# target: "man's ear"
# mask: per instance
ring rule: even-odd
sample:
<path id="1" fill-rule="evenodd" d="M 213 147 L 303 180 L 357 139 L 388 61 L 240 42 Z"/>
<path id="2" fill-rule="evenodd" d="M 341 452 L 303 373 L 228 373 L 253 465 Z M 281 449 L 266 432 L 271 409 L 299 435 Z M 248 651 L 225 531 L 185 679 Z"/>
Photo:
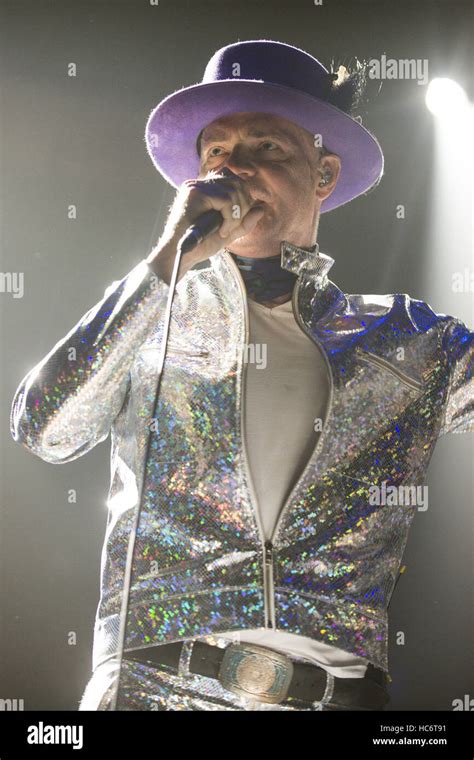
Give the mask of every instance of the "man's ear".
<path id="1" fill-rule="evenodd" d="M 318 166 L 315 193 L 321 202 L 331 194 L 335 188 L 340 174 L 341 166 L 341 160 L 339 155 L 330 153 L 321 157 Z"/>

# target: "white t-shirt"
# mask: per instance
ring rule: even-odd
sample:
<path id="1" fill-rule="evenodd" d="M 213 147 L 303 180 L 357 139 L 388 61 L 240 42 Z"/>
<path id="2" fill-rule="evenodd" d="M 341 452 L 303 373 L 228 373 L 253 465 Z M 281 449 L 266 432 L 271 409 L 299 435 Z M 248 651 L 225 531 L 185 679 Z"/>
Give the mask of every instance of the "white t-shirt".
<path id="1" fill-rule="evenodd" d="M 313 451 L 320 433 L 314 431 L 316 418 L 324 420 L 329 391 L 327 371 L 324 359 L 318 347 L 301 329 L 294 318 L 291 301 L 269 308 L 248 298 L 249 316 L 249 342 L 254 350 L 247 350 L 247 368 L 244 427 L 249 464 L 265 539 L 270 539 L 281 509 Z M 336 676 L 349 678 L 364 677 L 367 667 L 367 661 L 346 651 L 316 640 L 278 630 L 251 629 L 217 634 L 222 639 L 259 644 L 317 664 Z"/>

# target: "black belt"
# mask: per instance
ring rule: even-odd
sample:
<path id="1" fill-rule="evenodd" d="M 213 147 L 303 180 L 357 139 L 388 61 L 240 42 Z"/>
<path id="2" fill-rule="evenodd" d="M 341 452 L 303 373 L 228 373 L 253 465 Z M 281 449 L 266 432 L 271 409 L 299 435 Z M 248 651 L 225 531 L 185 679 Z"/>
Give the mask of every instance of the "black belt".
<path id="1" fill-rule="evenodd" d="M 260 699 L 264 701 L 290 703 L 294 699 L 310 703 L 322 700 L 326 690 L 327 674 L 325 669 L 316 665 L 292 660 L 288 657 L 268 648 L 246 644 L 231 644 L 224 648 L 194 640 L 189 665 L 189 672 L 218 680 L 231 691 L 239 691 L 235 686 L 248 688 L 248 684 L 253 682 L 269 684 L 269 667 L 272 675 L 276 673 L 275 681 L 281 685 L 285 660 L 290 663 L 291 678 L 283 688 L 284 698 Z M 342 678 L 334 677 L 334 686 L 330 702 L 351 709 L 351 707 L 372 710 L 382 710 L 390 698 L 386 689 L 387 677 L 385 672 L 368 663 L 365 676 L 361 678 Z M 172 668 L 178 672 L 183 642 L 177 642 L 124 652 L 123 659 L 158 665 L 164 665 Z M 261 654 L 268 654 L 272 660 L 265 657 L 261 660 Z M 243 661 L 242 652 L 250 659 Z M 283 663 L 282 669 L 279 664 L 279 660 Z"/>

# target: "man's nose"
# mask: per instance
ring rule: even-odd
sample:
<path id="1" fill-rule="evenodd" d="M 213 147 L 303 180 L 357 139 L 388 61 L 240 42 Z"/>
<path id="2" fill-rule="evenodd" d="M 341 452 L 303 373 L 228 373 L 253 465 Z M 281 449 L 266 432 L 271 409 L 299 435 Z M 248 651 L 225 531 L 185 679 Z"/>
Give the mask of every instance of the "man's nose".
<path id="1" fill-rule="evenodd" d="M 254 176 L 256 172 L 255 166 L 248 151 L 243 146 L 235 145 L 224 163 L 232 172 L 242 177 L 250 176 Z"/>

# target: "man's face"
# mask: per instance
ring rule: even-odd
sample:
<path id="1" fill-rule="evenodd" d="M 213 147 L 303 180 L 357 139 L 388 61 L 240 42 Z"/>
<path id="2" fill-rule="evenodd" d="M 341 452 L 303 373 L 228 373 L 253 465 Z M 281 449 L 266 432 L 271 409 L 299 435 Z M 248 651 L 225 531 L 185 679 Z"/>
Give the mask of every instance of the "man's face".
<path id="1" fill-rule="evenodd" d="M 226 166 L 244 181 L 251 197 L 263 204 L 265 213 L 252 231 L 231 243 L 231 250 L 236 253 L 256 257 L 273 255 L 279 252 L 280 241 L 287 240 L 302 247 L 313 245 L 321 199 L 317 189 L 321 176 L 317 169 L 321 150 L 315 147 L 311 133 L 280 117 L 259 113 L 236 113 L 219 119 L 206 126 L 201 137 L 201 159 L 199 179 L 203 179 L 210 170 L 218 171 Z"/>

